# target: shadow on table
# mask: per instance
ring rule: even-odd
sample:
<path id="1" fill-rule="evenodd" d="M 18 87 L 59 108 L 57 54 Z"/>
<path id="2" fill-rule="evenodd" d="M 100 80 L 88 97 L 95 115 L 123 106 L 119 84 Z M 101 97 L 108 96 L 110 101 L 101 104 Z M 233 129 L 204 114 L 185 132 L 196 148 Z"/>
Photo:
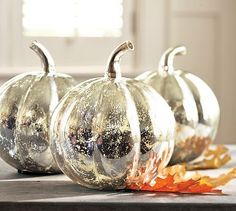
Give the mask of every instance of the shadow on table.
<path id="1" fill-rule="evenodd" d="M 18 170 L 9 165 L 2 160 L 0 158 L 0 181 L 3 180 L 14 180 L 28 178 L 34 178 L 39 177 L 50 176 L 50 174 L 37 174 L 25 172 L 19 173 Z M 53 174 L 56 175 L 60 175 L 58 174 Z"/>
<path id="2" fill-rule="evenodd" d="M 0 181 L 3 180 L 14 180 L 18 179 L 31 178 L 42 177 L 40 176 L 44 177 L 42 176 L 49 176 L 47 175 L 41 175 L 33 174 L 35 175 L 31 174 L 32 175 L 19 173 L 18 174 L 17 170 L 14 171 L 1 173 L 0 176 Z"/>

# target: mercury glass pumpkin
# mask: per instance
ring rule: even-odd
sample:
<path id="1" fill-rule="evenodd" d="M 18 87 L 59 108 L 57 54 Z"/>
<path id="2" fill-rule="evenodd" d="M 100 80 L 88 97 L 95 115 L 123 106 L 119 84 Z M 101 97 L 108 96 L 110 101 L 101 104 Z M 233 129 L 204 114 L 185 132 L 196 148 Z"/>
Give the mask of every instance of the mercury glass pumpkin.
<path id="1" fill-rule="evenodd" d="M 1 86 L 0 91 L 0 157 L 20 172 L 39 173 L 55 173 L 60 172 L 51 154 L 49 144 L 49 133 L 50 117 L 54 109 L 60 100 L 68 90 L 72 87 L 74 80 L 68 75 L 55 72 L 54 62 L 48 51 L 38 42 L 34 41 L 30 47 L 33 51 L 37 53 L 41 59 L 43 67 L 43 71 L 24 73 L 19 75 L 11 79 Z"/>
<path id="2" fill-rule="evenodd" d="M 191 73 L 180 70 L 175 70 L 173 66 L 173 62 L 175 55 L 186 55 L 186 49 L 183 45 L 178 47 L 171 48 L 166 51 L 161 58 L 158 71 L 152 72 L 146 72 L 137 77 L 136 79 L 140 80 L 152 86 L 158 93 L 162 95 L 171 107 L 177 123 L 176 126 L 175 149 L 169 164 L 173 164 L 191 161 L 199 157 L 210 143 L 210 142 L 214 140 L 218 128 L 220 113 L 219 105 L 213 92 L 205 82 L 198 77 Z"/>
<path id="3" fill-rule="evenodd" d="M 86 187 L 97 189 L 121 189 L 125 188 L 128 178 L 135 177 L 142 168 L 153 165 L 151 169 L 153 174 L 157 174 L 159 170 L 167 165 L 172 154 L 174 145 L 173 138 L 175 127 L 175 120 L 170 108 L 163 98 L 154 90 L 149 86 L 139 81 L 121 77 L 120 68 L 120 58 L 126 52 L 134 49 L 133 44 L 128 41 L 120 45 L 111 55 L 108 61 L 104 76 L 86 81 L 76 87 L 65 95 L 58 105 L 53 114 L 51 128 L 51 149 L 56 160 L 61 170 L 70 178 L 75 182 Z"/>

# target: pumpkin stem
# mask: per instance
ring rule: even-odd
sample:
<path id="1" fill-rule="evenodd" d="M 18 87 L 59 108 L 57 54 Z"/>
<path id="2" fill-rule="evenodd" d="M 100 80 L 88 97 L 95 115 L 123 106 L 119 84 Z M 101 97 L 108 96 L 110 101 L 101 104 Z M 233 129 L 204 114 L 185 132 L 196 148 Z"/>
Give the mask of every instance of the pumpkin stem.
<path id="1" fill-rule="evenodd" d="M 177 47 L 167 49 L 162 56 L 160 60 L 159 67 L 159 71 L 165 71 L 169 73 L 173 73 L 174 71 L 174 67 L 173 65 L 175 56 L 178 55 L 186 55 L 187 51 L 186 47 L 184 46 L 175 46 Z"/>
<path id="2" fill-rule="evenodd" d="M 121 58 L 126 52 L 134 50 L 134 46 L 131 41 L 126 41 L 123 43 L 114 50 L 111 54 L 109 59 L 108 60 L 105 75 L 106 78 L 116 78 L 121 77 L 120 66 L 120 60 Z"/>
<path id="3" fill-rule="evenodd" d="M 54 71 L 55 71 L 55 67 L 54 60 L 53 61 L 52 57 L 48 51 L 42 44 L 37 41 L 34 41 L 30 46 L 31 49 L 38 54 L 41 60 L 42 64 L 43 70 L 47 73 Z"/>

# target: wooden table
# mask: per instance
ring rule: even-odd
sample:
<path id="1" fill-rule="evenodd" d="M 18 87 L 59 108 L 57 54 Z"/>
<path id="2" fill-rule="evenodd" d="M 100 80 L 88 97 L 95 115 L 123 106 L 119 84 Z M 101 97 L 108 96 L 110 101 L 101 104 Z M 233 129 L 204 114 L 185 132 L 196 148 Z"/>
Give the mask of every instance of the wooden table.
<path id="1" fill-rule="evenodd" d="M 138 211 L 142 210 L 149 211 L 175 210 L 180 211 L 188 210 L 209 211 L 218 210 L 223 211 L 236 210 L 236 180 L 232 181 L 222 188 L 224 195 L 202 195 L 180 194 L 157 193 L 145 192 L 119 191 L 114 191 L 112 192 L 91 190 L 72 183 L 65 175 L 41 176 L 33 176 L 18 174 L 15 169 L 9 166 L 0 159 L 0 211 L 10 210 L 14 211 L 19 210 L 25 211 L 30 210 L 55 210 L 59 211 L 78 210 L 84 210 L 88 211 L 93 210 L 107 210 Z M 212 170 L 202 171 L 202 173 L 213 176 L 215 176 L 224 172 L 231 168 L 236 166 L 236 145 L 229 145 L 230 150 L 233 158 L 229 164 L 220 170 Z"/>

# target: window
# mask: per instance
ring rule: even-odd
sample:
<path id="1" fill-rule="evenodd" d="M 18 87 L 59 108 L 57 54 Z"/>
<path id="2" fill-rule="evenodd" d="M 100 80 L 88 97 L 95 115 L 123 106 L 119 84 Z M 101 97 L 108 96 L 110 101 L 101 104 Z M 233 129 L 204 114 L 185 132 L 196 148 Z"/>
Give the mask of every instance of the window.
<path id="1" fill-rule="evenodd" d="M 23 15 L 22 19 L 23 33 L 27 36 L 40 36 L 71 37 L 75 36 L 86 37 L 119 37 L 122 35 L 123 19 L 123 0 L 39 0 L 23 0 L 22 13 Z"/>
<path id="2" fill-rule="evenodd" d="M 0 25 L 1 29 L 0 44 L 2 47 L 0 53 L 4 55 L 0 58 L 6 67 L 21 67 L 24 72 L 26 66 L 39 66 L 37 58 L 28 47 L 33 40 L 37 40 L 46 46 L 51 53 L 59 70 L 65 72 L 72 70 L 78 74 L 88 72 L 91 74 L 95 72 L 101 74 L 103 70 L 109 55 L 113 48 L 126 39 L 134 40 L 134 35 L 132 30 L 134 5 L 134 0 L 46 0 L 16 0 L 12 1 L 6 0 L 0 2 Z M 134 56 L 129 58 L 124 58 L 122 65 L 127 66 L 126 70 L 130 69 L 133 64 Z M 87 67 L 94 67 L 92 69 Z"/>

